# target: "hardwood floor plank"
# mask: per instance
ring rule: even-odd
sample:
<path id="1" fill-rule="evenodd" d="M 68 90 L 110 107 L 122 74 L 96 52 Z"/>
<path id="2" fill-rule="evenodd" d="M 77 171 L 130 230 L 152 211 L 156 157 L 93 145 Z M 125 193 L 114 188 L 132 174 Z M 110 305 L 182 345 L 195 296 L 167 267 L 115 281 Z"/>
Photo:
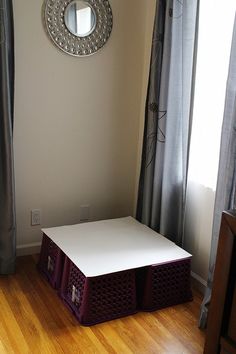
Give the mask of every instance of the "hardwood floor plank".
<path id="1" fill-rule="evenodd" d="M 180 340 L 176 337 L 173 338 L 173 334 L 157 319 L 153 313 L 149 316 L 145 313 L 141 314 L 140 313 L 138 320 L 140 324 L 147 332 L 157 344 L 161 346 L 162 349 L 159 350 L 158 353 L 171 353 L 175 352 L 182 353 L 185 349 L 185 347 L 181 344 Z"/>
<path id="2" fill-rule="evenodd" d="M 24 337 L 21 331 L 20 327 L 15 318 L 14 314 L 11 309 L 7 301 L 7 299 L 4 295 L 2 291 L 0 289 L 0 300 L 1 298 L 0 304 L 1 302 L 0 311 L 0 316 L 2 324 L 14 350 L 15 353 L 21 353 L 22 351 L 27 352 L 29 349 Z"/>
<path id="3" fill-rule="evenodd" d="M 77 320 L 60 299 L 55 291 L 36 269 L 37 256 L 18 257 L 17 264 L 17 272 L 14 276 L 0 277 L 0 353 L 39 354 L 117 354 L 197 354 L 203 353 L 204 333 L 197 328 L 199 308 L 201 302 L 201 298 L 197 292 L 192 302 L 164 309 L 150 313 L 140 312 L 134 315 L 88 327 L 81 326 Z"/>
<path id="4" fill-rule="evenodd" d="M 0 322 L 0 344 L 1 351 L 0 353 L 7 353 L 14 354 L 14 350 L 13 349 L 12 344 L 6 330 L 2 320 Z M 0 300 L 1 302 L 1 298 L 0 296 Z"/>
<path id="5" fill-rule="evenodd" d="M 132 351 L 133 352 L 137 351 L 140 352 L 153 354 L 157 353 L 162 353 L 164 349 L 159 342 L 155 341 L 141 324 L 140 324 L 138 315 L 134 316 L 130 316 L 125 319 L 120 320 L 116 321 L 113 325 L 116 330 L 119 334 L 127 343 Z M 137 342 L 137 337 L 139 339 Z"/>
<path id="6" fill-rule="evenodd" d="M 107 353 L 111 354 L 115 354 L 117 353 L 110 343 L 109 342 L 109 337 L 107 340 L 103 334 L 100 329 L 101 325 L 94 325 L 96 326 L 92 326 L 91 329 L 92 330 L 94 334 L 97 338 L 103 345 L 107 352 Z"/>
<path id="7" fill-rule="evenodd" d="M 133 353 L 130 349 L 128 345 L 119 334 L 113 327 L 112 324 L 117 321 L 108 321 L 110 322 L 100 324 L 100 329 L 104 336 L 109 342 L 112 347 L 115 351 L 117 353 L 131 354 Z"/>
<path id="8" fill-rule="evenodd" d="M 179 306 L 169 308 L 164 311 L 160 311 L 156 312 L 155 316 L 159 317 L 160 322 L 171 332 L 174 337 L 178 339 L 184 346 L 187 353 L 196 354 L 202 352 L 203 343 L 204 341 L 202 336 L 202 332 L 197 328 L 197 321 L 195 321 L 195 325 L 186 321 L 186 317 L 183 315 L 182 311 L 179 311 L 183 305 L 177 305 Z"/>

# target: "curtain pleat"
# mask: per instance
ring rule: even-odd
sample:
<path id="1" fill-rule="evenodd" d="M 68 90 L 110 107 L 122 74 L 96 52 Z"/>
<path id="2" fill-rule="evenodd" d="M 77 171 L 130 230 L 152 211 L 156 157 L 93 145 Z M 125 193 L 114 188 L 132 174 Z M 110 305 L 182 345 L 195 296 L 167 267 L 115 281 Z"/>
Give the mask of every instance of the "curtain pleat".
<path id="1" fill-rule="evenodd" d="M 154 28 L 148 90 L 146 104 L 145 128 L 144 133 L 142 159 L 137 209 L 137 219 L 182 246 L 187 173 L 188 167 L 189 142 L 191 134 L 193 91 L 194 86 L 198 15 L 199 4 L 197 0 L 180 1 L 174 0 L 159 0 L 157 4 Z"/>
<path id="2" fill-rule="evenodd" d="M 15 268 L 15 244 L 16 232 L 15 209 L 14 177 L 13 156 L 13 127 L 14 105 L 14 42 L 13 15 L 12 0 L 0 0 L 0 11 L 1 15 L 0 32 L 0 85 L 1 89 L 0 94 L 0 274 L 9 274 L 14 272 Z"/>
<path id="3" fill-rule="evenodd" d="M 207 287 L 201 309 L 199 324 L 201 328 L 206 328 L 208 309 L 211 297 L 212 285 L 214 273 L 217 250 L 220 227 L 221 221 L 221 217 L 223 210 L 236 209 L 236 125 L 236 20 L 235 18 L 233 35 L 229 68 L 226 92 L 224 115 L 222 127 L 220 152 L 220 156 L 218 174 L 216 193 L 214 211 L 212 237 L 210 258 L 208 280 Z"/>

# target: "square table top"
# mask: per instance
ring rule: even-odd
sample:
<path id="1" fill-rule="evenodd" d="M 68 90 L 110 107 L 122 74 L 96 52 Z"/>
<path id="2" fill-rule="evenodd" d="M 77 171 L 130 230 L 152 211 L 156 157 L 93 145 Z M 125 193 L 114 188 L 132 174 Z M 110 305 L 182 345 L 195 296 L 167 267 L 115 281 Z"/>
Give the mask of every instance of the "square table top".
<path id="1" fill-rule="evenodd" d="M 55 227 L 42 229 L 42 232 L 48 236 L 70 259 L 83 273 L 86 277 L 93 277 L 125 270 L 170 262 L 191 257 L 191 255 L 171 241 L 129 216 L 121 218 L 90 222 L 73 225 Z"/>

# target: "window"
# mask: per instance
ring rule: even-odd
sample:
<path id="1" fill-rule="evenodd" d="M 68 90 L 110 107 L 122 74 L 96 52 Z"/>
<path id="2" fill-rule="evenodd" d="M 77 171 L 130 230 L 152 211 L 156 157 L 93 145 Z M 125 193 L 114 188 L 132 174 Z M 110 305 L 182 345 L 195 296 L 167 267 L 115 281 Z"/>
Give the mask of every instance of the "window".
<path id="1" fill-rule="evenodd" d="M 190 152 L 189 175 L 189 180 L 196 183 L 215 190 L 216 186 L 219 155 L 221 128 L 224 110 L 225 93 L 228 70 L 235 9 L 236 9 L 235 0 L 227 0 L 223 3 L 222 0 L 205 0 L 200 2 L 199 32 L 195 95 L 191 145 Z"/>

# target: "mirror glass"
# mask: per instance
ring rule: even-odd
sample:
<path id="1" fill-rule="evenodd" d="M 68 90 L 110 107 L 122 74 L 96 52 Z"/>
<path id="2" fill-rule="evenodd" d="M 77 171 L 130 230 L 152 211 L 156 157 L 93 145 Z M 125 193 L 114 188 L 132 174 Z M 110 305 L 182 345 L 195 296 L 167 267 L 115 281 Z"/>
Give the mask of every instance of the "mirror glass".
<path id="1" fill-rule="evenodd" d="M 83 37 L 87 36 L 92 33 L 95 27 L 96 23 L 96 17 L 95 13 L 93 9 L 86 1 L 76 0 L 70 3 L 67 7 L 65 11 L 64 20 L 67 27 L 69 31 L 73 34 L 78 37 Z"/>

